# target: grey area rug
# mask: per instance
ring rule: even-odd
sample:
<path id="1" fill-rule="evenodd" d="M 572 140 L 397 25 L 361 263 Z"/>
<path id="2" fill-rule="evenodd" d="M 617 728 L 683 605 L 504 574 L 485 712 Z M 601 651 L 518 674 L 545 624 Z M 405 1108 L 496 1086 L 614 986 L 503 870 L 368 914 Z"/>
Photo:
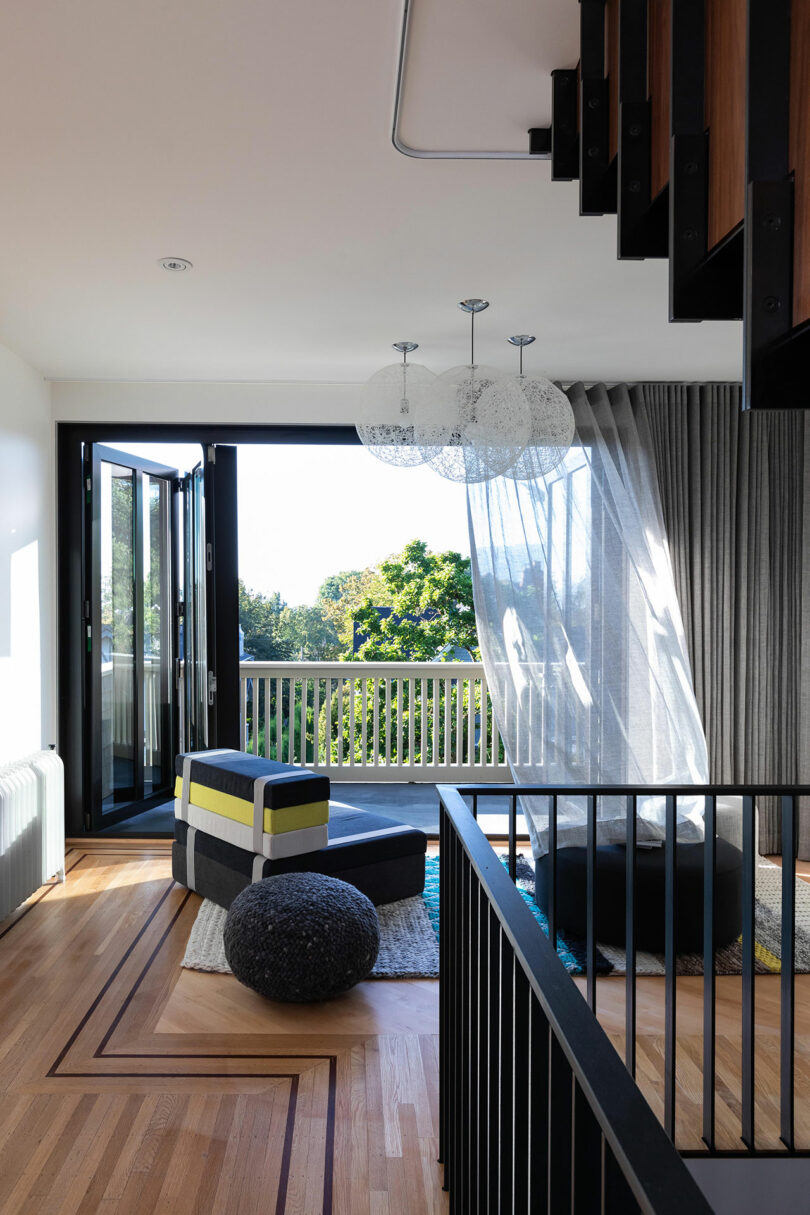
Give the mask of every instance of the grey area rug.
<path id="1" fill-rule="evenodd" d="M 438 943 L 423 898 L 416 896 L 377 908 L 380 930 L 380 950 L 376 963 L 369 979 L 437 978 L 439 971 Z M 223 935 L 227 911 L 209 900 L 204 899 L 192 929 L 181 966 L 188 969 L 221 973 L 231 973 L 224 951 Z"/>
<path id="2" fill-rule="evenodd" d="M 764 857 L 758 857 L 755 878 L 756 895 L 755 910 L 755 972 L 763 974 L 781 973 L 781 909 L 782 869 Z M 810 973 L 810 884 L 798 877 L 795 881 L 795 973 L 800 974 Z M 741 938 L 715 952 L 715 970 L 718 975 L 733 975 L 742 973 L 742 945 Z M 637 956 L 637 975 L 665 975 L 664 955 L 639 952 Z M 676 960 L 676 970 L 679 975 L 703 975 L 703 954 L 679 953 Z M 613 974 L 626 974 L 626 957 L 624 949 L 599 943 L 599 950 L 611 965 Z"/>

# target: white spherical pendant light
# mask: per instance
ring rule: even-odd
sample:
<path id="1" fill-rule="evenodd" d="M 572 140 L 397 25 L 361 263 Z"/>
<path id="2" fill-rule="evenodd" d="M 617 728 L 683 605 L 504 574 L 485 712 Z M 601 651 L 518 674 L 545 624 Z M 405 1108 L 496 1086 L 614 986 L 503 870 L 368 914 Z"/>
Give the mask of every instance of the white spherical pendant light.
<path id="1" fill-rule="evenodd" d="M 530 437 L 525 448 L 505 474 L 515 480 L 531 480 L 549 473 L 563 461 L 575 436 L 575 420 L 573 410 L 567 396 L 546 377 L 523 374 L 523 348 L 536 340 L 532 335 L 514 335 L 507 340 L 520 350 L 519 375 L 513 378 L 528 405 L 531 427 Z"/>
<path id="2" fill-rule="evenodd" d="M 489 306 L 487 300 L 471 299 L 460 302 L 459 307 L 471 316 L 471 355 L 469 364 L 452 368 L 438 377 L 431 400 L 425 411 L 433 419 L 436 435 L 444 428 L 447 436 L 441 448 L 427 462 L 443 478 L 462 483 L 482 482 L 502 474 L 516 462 L 529 440 L 531 429 L 529 406 L 513 378 L 494 368 L 476 364 L 474 345 L 474 317 Z"/>
<path id="3" fill-rule="evenodd" d="M 371 454 L 387 464 L 403 467 L 415 467 L 423 464 L 439 449 L 434 446 L 422 446 L 416 440 L 414 422 L 421 408 L 430 397 L 437 377 L 425 366 L 406 362 L 408 354 L 417 349 L 419 344 L 411 342 L 397 342 L 392 346 L 403 355 L 402 362 L 386 366 L 372 375 L 362 389 L 356 427 L 359 437 Z"/>

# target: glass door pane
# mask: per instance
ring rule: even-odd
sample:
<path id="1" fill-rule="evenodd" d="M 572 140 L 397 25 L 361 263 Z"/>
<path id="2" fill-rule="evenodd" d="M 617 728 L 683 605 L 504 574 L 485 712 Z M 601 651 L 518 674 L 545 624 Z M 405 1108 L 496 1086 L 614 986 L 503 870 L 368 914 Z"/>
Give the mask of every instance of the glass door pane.
<path id="1" fill-rule="evenodd" d="M 184 523 L 183 534 L 184 563 L 181 656 L 183 692 L 183 729 L 181 737 L 181 751 L 206 749 L 208 736 L 208 679 L 206 598 L 207 552 L 205 536 L 204 470 L 199 466 L 183 480 Z"/>
<path id="2" fill-rule="evenodd" d="M 135 474 L 133 470 L 102 461 L 100 466 L 101 676 L 101 783 L 102 805 L 105 810 L 118 802 L 131 800 L 135 794 L 136 743 L 137 738 L 134 633 L 135 626 L 134 547 Z"/>
<path id="3" fill-rule="evenodd" d="M 148 797 L 171 784 L 173 742 L 171 729 L 173 693 L 171 651 L 172 635 L 171 541 L 172 493 L 171 484 L 167 479 L 144 473 L 142 489 L 143 528 L 143 638 L 144 782 L 143 796 Z"/>

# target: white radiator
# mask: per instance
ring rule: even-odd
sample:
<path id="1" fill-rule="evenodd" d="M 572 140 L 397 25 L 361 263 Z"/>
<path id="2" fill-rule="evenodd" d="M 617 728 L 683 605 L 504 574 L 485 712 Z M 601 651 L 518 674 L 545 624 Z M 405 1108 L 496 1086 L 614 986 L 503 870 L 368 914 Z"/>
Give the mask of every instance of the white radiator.
<path id="1" fill-rule="evenodd" d="M 51 750 L 38 752 L 0 767 L 0 920 L 7 916 L 44 883 L 55 876 L 64 881 L 65 836 L 64 831 L 64 771 L 62 762 L 56 752 Z"/>

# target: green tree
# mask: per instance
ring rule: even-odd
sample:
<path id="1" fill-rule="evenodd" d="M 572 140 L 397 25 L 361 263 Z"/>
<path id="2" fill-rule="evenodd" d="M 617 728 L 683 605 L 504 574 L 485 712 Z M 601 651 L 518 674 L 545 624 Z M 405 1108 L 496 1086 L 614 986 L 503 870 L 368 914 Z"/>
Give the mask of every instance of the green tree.
<path id="1" fill-rule="evenodd" d="M 429 661 L 441 655 L 445 647 L 458 646 L 468 650 L 477 660 L 479 653 L 469 559 L 455 552 L 432 553 L 424 541 L 413 540 L 398 554 L 381 563 L 374 597 L 366 596 L 353 615 L 358 631 L 367 638 L 356 655 L 347 648 L 344 658 L 359 661 Z M 376 607 L 391 607 L 392 615 L 381 618 Z M 419 619 L 408 620 L 409 615 Z"/>
<path id="2" fill-rule="evenodd" d="M 323 582 L 318 592 L 317 600 L 335 602 L 340 600 L 345 593 L 347 586 L 354 580 L 360 577 L 365 572 L 360 570 L 349 570 L 330 575 Z"/>
<path id="3" fill-rule="evenodd" d="M 243 581 L 239 580 L 239 607 L 240 623 L 244 633 L 245 652 L 249 653 L 258 661 L 285 661 L 296 657 L 289 639 L 285 638 L 281 625 L 281 617 L 286 606 L 278 592 L 266 596 L 247 589 Z"/>
<path id="4" fill-rule="evenodd" d="M 326 620 L 330 622 L 339 640 L 341 650 L 351 652 L 354 632 L 354 620 L 363 603 L 367 600 L 379 604 L 386 602 L 387 593 L 384 581 L 376 567 L 369 567 L 362 570 L 343 571 L 328 577 L 321 586 L 318 597 L 318 604 Z"/>
<path id="5" fill-rule="evenodd" d="M 339 657 L 341 649 L 341 642 L 333 622 L 325 613 L 321 604 L 301 605 L 282 608 L 279 620 L 279 636 L 283 644 L 289 648 L 294 658 L 305 661 L 331 661 Z"/>

